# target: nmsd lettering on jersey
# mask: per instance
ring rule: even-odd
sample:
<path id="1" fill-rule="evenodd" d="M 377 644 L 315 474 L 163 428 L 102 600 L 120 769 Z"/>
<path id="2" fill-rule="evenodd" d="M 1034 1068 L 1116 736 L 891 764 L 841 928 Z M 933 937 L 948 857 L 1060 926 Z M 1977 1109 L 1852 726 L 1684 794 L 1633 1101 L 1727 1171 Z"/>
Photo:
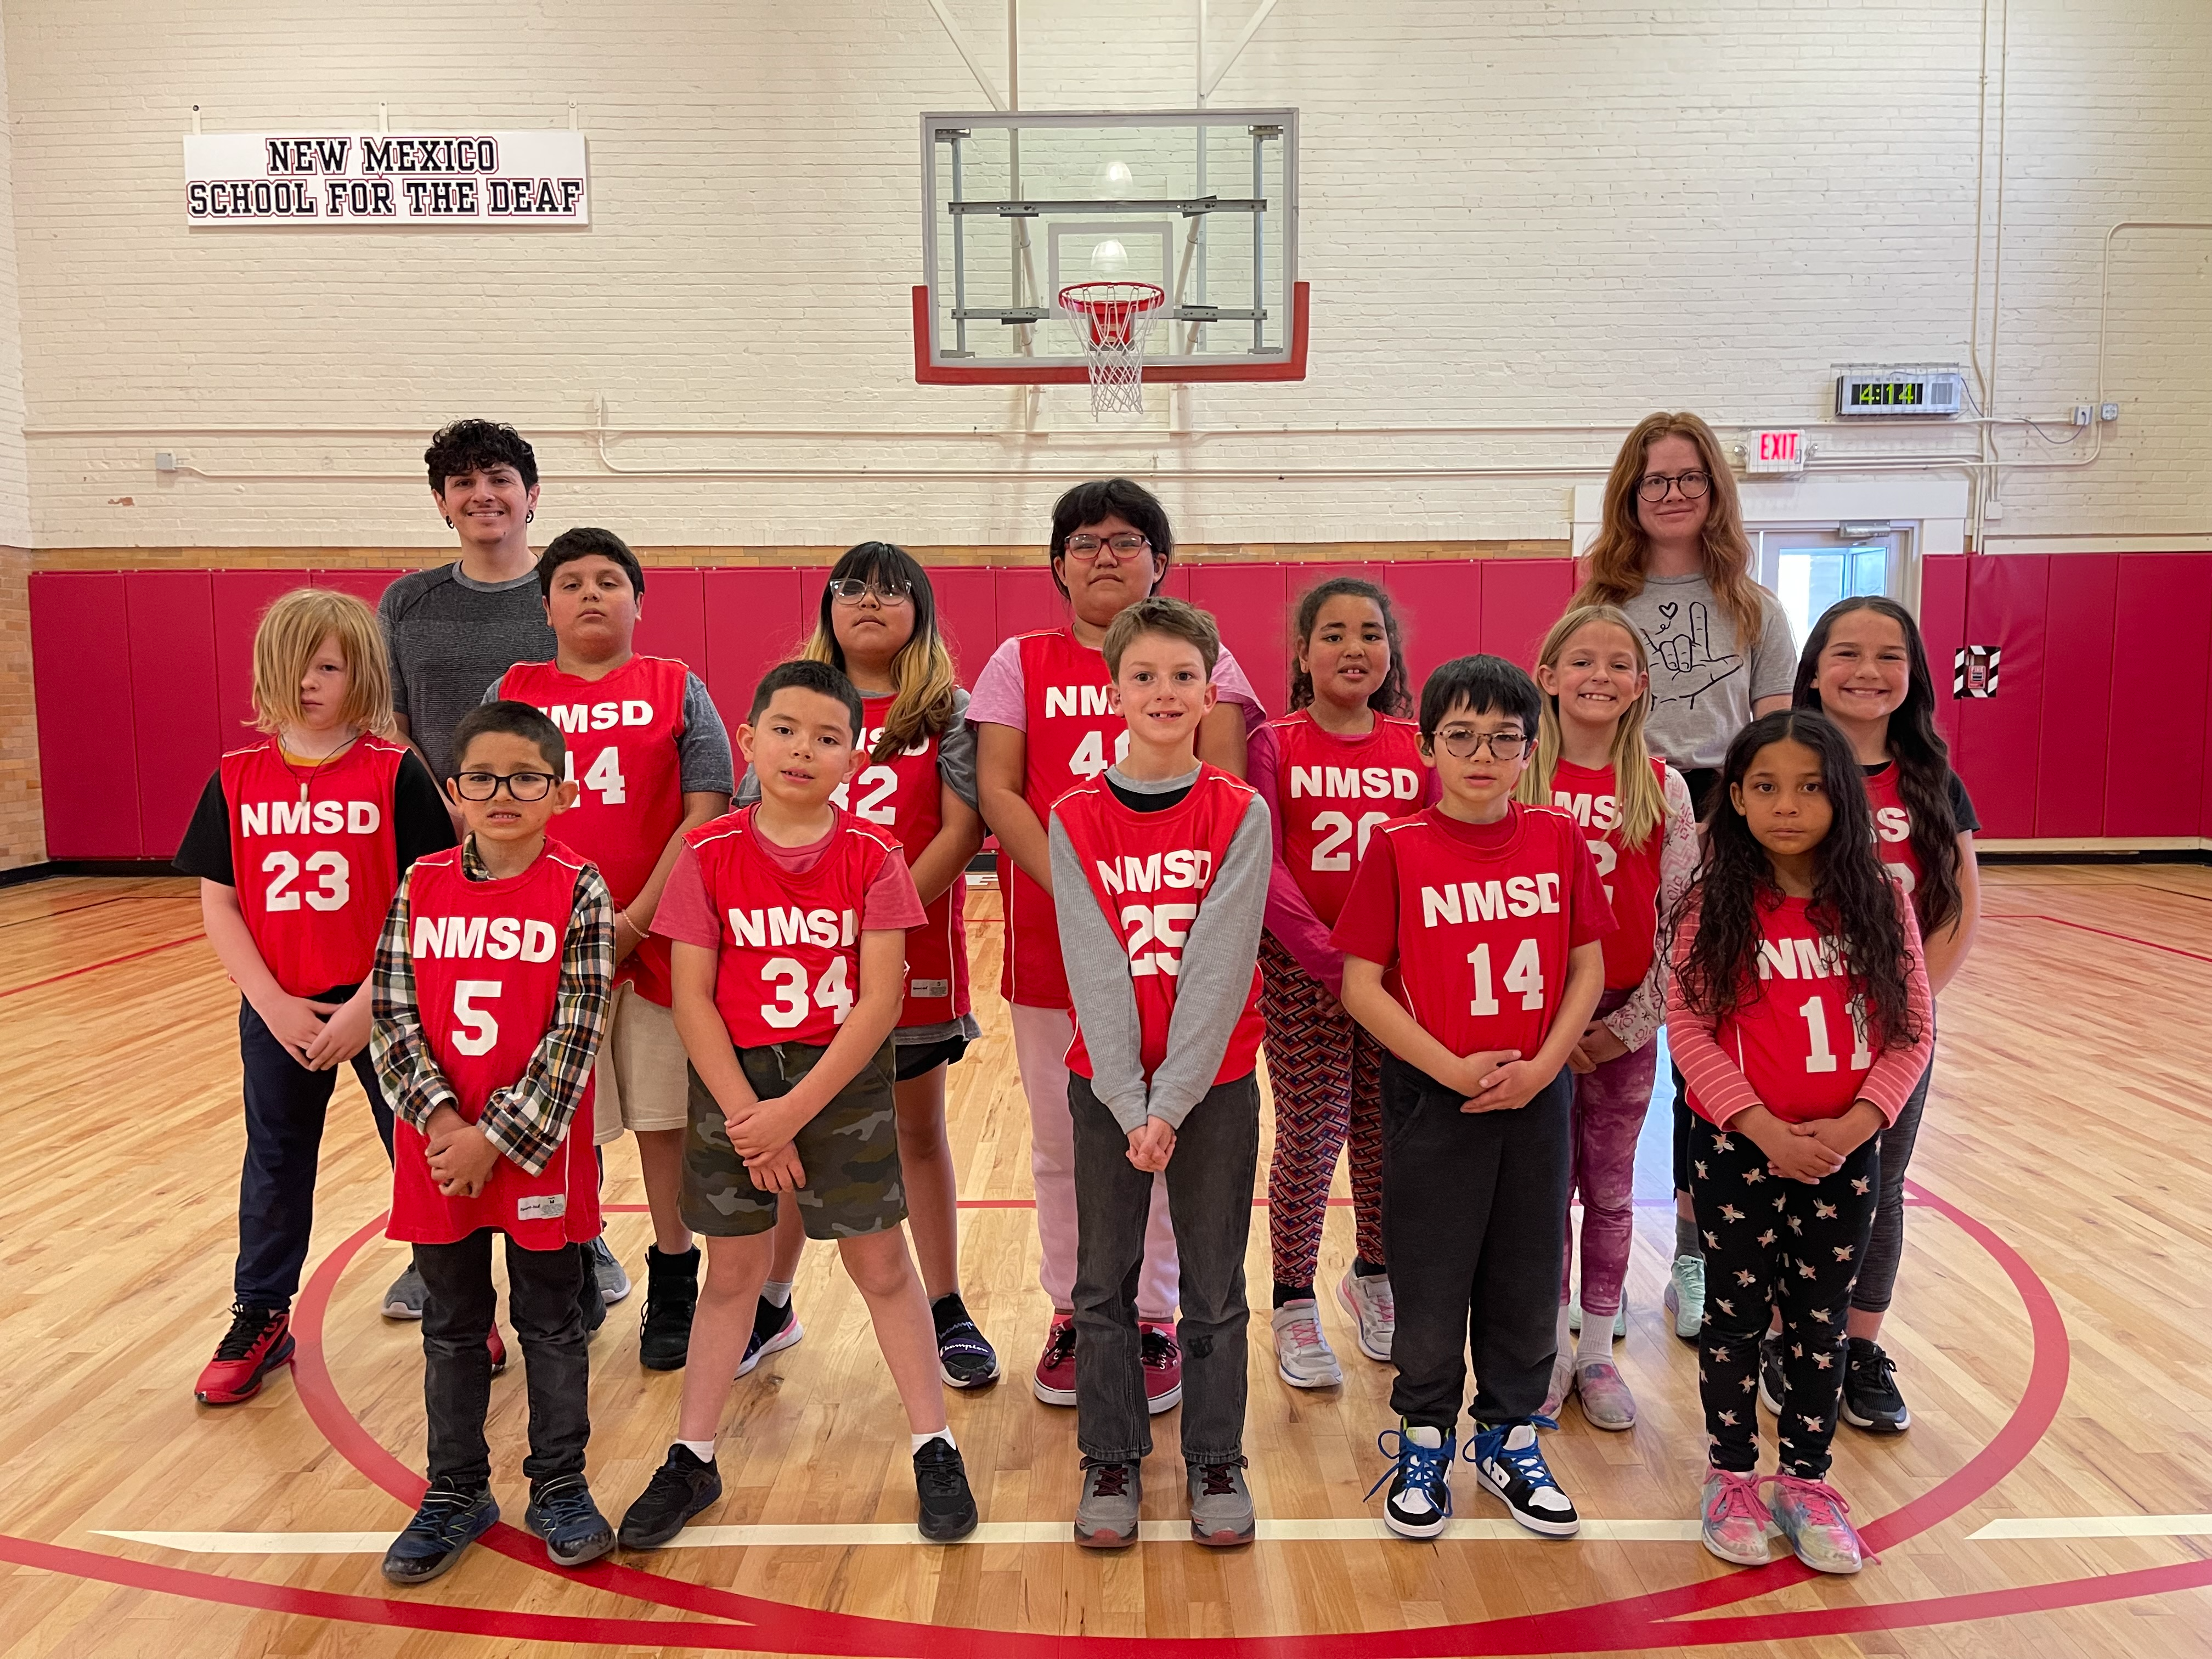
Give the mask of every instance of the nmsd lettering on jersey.
<path id="1" fill-rule="evenodd" d="M 1275 808 L 1281 825 L 1282 860 L 1321 923 L 1333 927 L 1351 889 L 1353 872 L 1379 825 L 1418 809 L 1427 790 L 1427 774 L 1419 753 L 1418 728 L 1413 721 L 1378 715 L 1367 736 L 1348 739 L 1324 732 L 1304 708 L 1267 724 L 1279 757 Z"/>
<path id="2" fill-rule="evenodd" d="M 580 784 L 577 803 L 558 817 L 562 841 L 598 864 L 617 908 L 629 906 L 641 890 L 684 817 L 680 746 L 688 668 L 675 659 L 637 656 L 597 681 L 564 673 L 553 663 L 515 665 L 500 679 L 500 694 L 541 708 L 571 739 L 566 746 L 565 780 Z M 640 994 L 664 1007 L 671 1003 L 668 942 L 648 933 L 617 967 L 617 980 L 634 981 Z"/>
<path id="3" fill-rule="evenodd" d="M 716 964 L 715 1002 L 734 1044 L 749 1048 L 791 1040 L 825 1047 L 848 1017 L 859 994 L 859 921 L 865 911 L 866 896 L 887 859 L 902 857 L 897 843 L 885 833 L 841 814 L 828 846 L 808 871 L 789 872 L 760 849 L 753 822 L 756 809 L 748 806 L 688 834 L 710 906 L 721 921 L 722 938 Z"/>
<path id="4" fill-rule="evenodd" d="M 1866 776 L 1866 785 L 1873 813 L 1879 854 L 1887 872 L 1908 897 L 1913 897 L 1917 909 L 1917 889 L 1923 871 L 1911 842 L 1911 819 L 1899 787 L 1897 765 L 1893 763 Z"/>
<path id="5" fill-rule="evenodd" d="M 1757 991 L 1722 1020 L 1715 1036 L 1764 1104 L 1778 1117 L 1796 1123 L 1839 1116 L 1851 1107 L 1873 1064 L 1863 989 L 1847 971 L 1838 941 L 1811 924 L 1805 899 L 1787 898 L 1760 907 Z"/>
<path id="6" fill-rule="evenodd" d="M 1110 685 L 1079 684 L 1045 687 L 1043 692 L 1046 718 L 1108 716 L 1119 720 L 1121 717 L 1113 709 Z"/>
<path id="7" fill-rule="evenodd" d="M 495 1092 L 520 1082 L 556 1014 L 562 969 L 560 945 L 574 908 L 576 884 L 589 866 L 576 853 L 550 839 L 542 855 L 517 877 L 472 882 L 462 873 L 460 848 L 424 856 L 413 866 L 406 901 L 416 1012 L 428 1051 L 453 1090 L 463 1120 L 477 1122 Z M 550 1249 L 595 1237 L 599 1232 L 597 1166 L 592 1143 L 592 1086 L 587 1079 L 567 1134 L 541 1171 L 533 1176 L 502 1154 L 476 1198 L 447 1198 L 430 1175 L 424 1138 L 403 1120 L 395 1125 L 393 1198 L 388 1236 L 416 1243 L 453 1243 L 485 1226 L 504 1231 L 529 1249 Z"/>
<path id="8" fill-rule="evenodd" d="M 1070 790 L 1051 809 L 1089 876 L 1090 896 L 1123 939 L 1139 1019 L 1142 1065 L 1148 1080 L 1165 1057 L 1183 946 L 1217 869 L 1256 795 L 1249 786 L 1212 766 L 1203 766 L 1188 796 L 1173 808 L 1141 813 L 1124 806 L 1104 784 L 1093 784 Z M 1254 1069 L 1262 1028 L 1259 1008 L 1261 976 L 1255 963 L 1247 1001 L 1213 1080 L 1218 1083 L 1241 1078 Z M 1079 1015 L 1066 1064 L 1083 1077 L 1094 1076 Z M 1145 902 L 1144 896 L 1170 891 L 1188 896 L 1163 902 Z"/>
<path id="9" fill-rule="evenodd" d="M 1623 991 L 1635 989 L 1649 974 L 1656 948 L 1658 898 L 1665 825 L 1656 826 L 1639 847 L 1624 842 L 1613 768 L 1589 769 L 1562 760 L 1555 764 L 1553 782 L 1553 803 L 1588 832 L 1587 843 L 1618 925 L 1604 939 L 1607 990 Z M 1655 760 L 1651 766 L 1664 793 L 1665 763 Z"/>
<path id="10" fill-rule="evenodd" d="M 1556 872 L 1544 872 L 1533 876 L 1516 876 L 1478 881 L 1469 880 L 1443 888 L 1424 886 L 1420 890 L 1423 927 L 1458 926 L 1468 921 L 1486 921 L 1559 913 L 1561 876 Z"/>
<path id="11" fill-rule="evenodd" d="M 307 770 L 287 764 L 274 737 L 222 757 L 219 770 L 230 834 L 233 872 L 240 908 L 263 961 L 289 995 L 307 996 L 365 979 L 373 963 L 377 936 L 398 883 L 398 853 L 392 823 L 393 791 L 405 748 L 366 734 L 342 754 Z"/>

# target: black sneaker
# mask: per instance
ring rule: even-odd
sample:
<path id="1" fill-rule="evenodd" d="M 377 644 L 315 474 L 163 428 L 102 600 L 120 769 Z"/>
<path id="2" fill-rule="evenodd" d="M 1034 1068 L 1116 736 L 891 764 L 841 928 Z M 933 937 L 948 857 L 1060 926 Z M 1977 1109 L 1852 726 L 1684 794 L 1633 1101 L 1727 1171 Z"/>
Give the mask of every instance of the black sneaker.
<path id="1" fill-rule="evenodd" d="M 1770 1331 L 1759 1339 L 1759 1352 L 1758 1398 L 1768 1411 L 1778 1418 L 1782 1413 L 1785 1387 L 1781 1335 Z"/>
<path id="2" fill-rule="evenodd" d="M 931 1304 L 940 1360 L 940 1375 L 945 1384 L 963 1390 L 985 1388 L 999 1381 L 1000 1371 L 997 1353 L 969 1315 L 957 1291 Z"/>
<path id="3" fill-rule="evenodd" d="M 1527 1529 L 1548 1536 L 1571 1536 L 1580 1530 L 1578 1512 L 1554 1480 L 1539 1446 L 1535 1425 L 1527 1419 L 1492 1425 L 1479 1425 L 1464 1456 L 1474 1465 L 1485 1485 L 1505 1503 L 1513 1519 Z"/>
<path id="4" fill-rule="evenodd" d="M 655 1472 L 647 1487 L 624 1515 L 617 1536 L 624 1549 L 642 1550 L 656 1548 L 672 1540 L 690 1520 L 717 1501 L 723 1492 L 716 1462 L 701 1461 L 684 1446 L 672 1445 L 663 1465 Z"/>
<path id="5" fill-rule="evenodd" d="M 741 1379 L 756 1368 L 763 1357 L 788 1348 L 802 1339 L 805 1332 L 795 1312 L 795 1301 L 779 1306 L 762 1297 L 757 1304 L 755 1326 L 735 1376 Z"/>
<path id="6" fill-rule="evenodd" d="M 640 1363 L 644 1369 L 664 1371 L 684 1367 L 697 1297 L 701 1251 L 696 1243 L 684 1254 L 670 1255 L 649 1245 L 647 1251 L 647 1284 L 640 1334 Z"/>
<path id="7" fill-rule="evenodd" d="M 1878 1434 L 1901 1433 L 1911 1426 L 1911 1413 L 1894 1381 L 1894 1363 L 1876 1342 L 1854 1338 L 1849 1340 L 1845 1373 L 1842 1383 L 1840 1413 L 1844 1421 L 1859 1429 Z"/>
<path id="8" fill-rule="evenodd" d="M 924 1538 L 934 1542 L 951 1542 L 969 1535 L 978 1525 L 978 1510 L 965 1474 L 963 1460 L 956 1447 L 939 1436 L 928 1441 L 913 1456 L 918 1498 L 917 1525 Z"/>
<path id="9" fill-rule="evenodd" d="M 450 1569 L 467 1547 L 498 1521 L 500 1512 L 489 1487 L 466 1488 L 445 1477 L 432 1480 L 413 1519 L 388 1548 L 382 1563 L 383 1574 L 392 1583 L 411 1586 L 430 1582 Z"/>
<path id="10" fill-rule="evenodd" d="M 582 1475 L 559 1477 L 534 1485 L 524 1519 L 526 1528 L 544 1540 L 549 1557 L 555 1565 L 567 1567 L 579 1566 L 612 1552 L 615 1542 L 613 1531 L 594 1502 Z"/>

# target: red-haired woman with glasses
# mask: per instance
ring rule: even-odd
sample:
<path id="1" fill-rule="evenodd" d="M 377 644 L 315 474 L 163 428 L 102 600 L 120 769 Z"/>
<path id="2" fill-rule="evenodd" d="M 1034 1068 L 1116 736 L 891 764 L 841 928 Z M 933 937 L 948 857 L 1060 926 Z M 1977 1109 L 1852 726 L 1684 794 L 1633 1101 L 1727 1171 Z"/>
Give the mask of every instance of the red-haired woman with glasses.
<path id="1" fill-rule="evenodd" d="M 1624 440 L 1605 487 L 1601 526 L 1583 557 L 1583 581 L 1571 605 L 1611 605 L 1626 612 L 1642 635 L 1650 665 L 1650 702 L 1644 731 L 1649 750 L 1682 774 L 1700 821 L 1705 815 L 1722 763 L 1736 733 L 1758 716 L 1789 707 L 1797 655 L 1785 615 L 1774 596 L 1755 582 L 1734 477 L 1710 426 L 1693 412 L 1660 412 L 1645 416 Z M 1674 1261 L 1667 1297 L 1679 1337 L 1696 1340 L 1705 1299 L 1703 1259 L 1688 1195 L 1687 1146 L 1692 1121 L 1675 1071 L 1674 1182 L 1678 1201 Z M 1602 1024 L 1593 1023 L 1583 1044 L 1601 1064 L 1625 1051 Z"/>

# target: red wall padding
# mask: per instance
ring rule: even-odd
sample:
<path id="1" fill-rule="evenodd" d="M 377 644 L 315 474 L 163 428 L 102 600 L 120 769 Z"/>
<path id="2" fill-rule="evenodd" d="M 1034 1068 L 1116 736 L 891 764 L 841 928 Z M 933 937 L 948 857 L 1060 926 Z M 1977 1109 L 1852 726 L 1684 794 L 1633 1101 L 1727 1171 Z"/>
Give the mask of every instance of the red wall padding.
<path id="1" fill-rule="evenodd" d="M 2212 555 L 2060 555 L 1929 557 L 1922 567 L 1921 615 L 1939 694 L 1938 716 L 1991 837 L 2212 836 Z M 217 755 L 249 736 L 252 628 L 269 600 L 301 581 L 343 588 L 373 602 L 396 571 L 38 572 L 30 581 L 33 671 L 50 857 L 89 859 L 169 856 Z M 1527 662 L 1573 589 L 1572 566 L 1562 560 L 1180 566 L 1167 589 L 1209 607 L 1267 706 L 1285 706 L 1293 606 L 1306 588 L 1334 574 L 1378 580 L 1394 597 L 1413 684 L 1452 655 L 1487 649 Z M 732 726 L 743 719 L 757 675 L 801 644 L 812 626 L 821 573 L 810 568 L 653 569 L 639 647 L 691 662 Z M 1046 569 L 1037 567 L 957 567 L 935 573 L 941 619 L 968 684 L 1004 637 L 1063 621 L 1066 611 Z M 1997 698 L 1953 700 L 1954 653 L 1966 643 L 2002 647 Z"/>

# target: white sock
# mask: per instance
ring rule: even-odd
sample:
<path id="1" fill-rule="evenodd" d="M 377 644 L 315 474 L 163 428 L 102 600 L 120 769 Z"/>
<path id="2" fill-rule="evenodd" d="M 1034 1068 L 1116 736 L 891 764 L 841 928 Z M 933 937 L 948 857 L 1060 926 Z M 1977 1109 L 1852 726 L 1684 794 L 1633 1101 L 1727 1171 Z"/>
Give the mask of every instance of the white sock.
<path id="1" fill-rule="evenodd" d="M 1576 1352 L 1576 1339 L 1570 1328 L 1570 1304 L 1563 1302 L 1558 1309 L 1555 1328 L 1555 1340 L 1556 1352 L 1560 1354 L 1569 1354 Z"/>
<path id="2" fill-rule="evenodd" d="M 1443 1443 L 1443 1431 L 1433 1427 L 1409 1425 L 1403 1431 L 1411 1444 L 1430 1449 L 1440 1449 Z"/>
<path id="3" fill-rule="evenodd" d="M 688 1441 L 679 1440 L 674 1443 L 690 1451 L 702 1462 L 710 1463 L 714 1461 L 716 1441 L 710 1438 L 703 1441 Z"/>
<path id="4" fill-rule="evenodd" d="M 949 1427 L 922 1433 L 915 1433 L 911 1436 L 911 1452 L 917 1454 L 933 1440 L 942 1440 L 951 1448 L 957 1449 L 957 1444 Z"/>
<path id="5" fill-rule="evenodd" d="M 790 1281 L 768 1281 L 762 1285 L 761 1297 L 776 1307 L 787 1306 L 791 1299 L 793 1285 Z"/>
<path id="6" fill-rule="evenodd" d="M 1596 1316 L 1584 1310 L 1583 1328 L 1576 1343 L 1575 1357 L 1577 1366 L 1600 1361 L 1610 1362 L 1613 1350 L 1613 1315 Z"/>

